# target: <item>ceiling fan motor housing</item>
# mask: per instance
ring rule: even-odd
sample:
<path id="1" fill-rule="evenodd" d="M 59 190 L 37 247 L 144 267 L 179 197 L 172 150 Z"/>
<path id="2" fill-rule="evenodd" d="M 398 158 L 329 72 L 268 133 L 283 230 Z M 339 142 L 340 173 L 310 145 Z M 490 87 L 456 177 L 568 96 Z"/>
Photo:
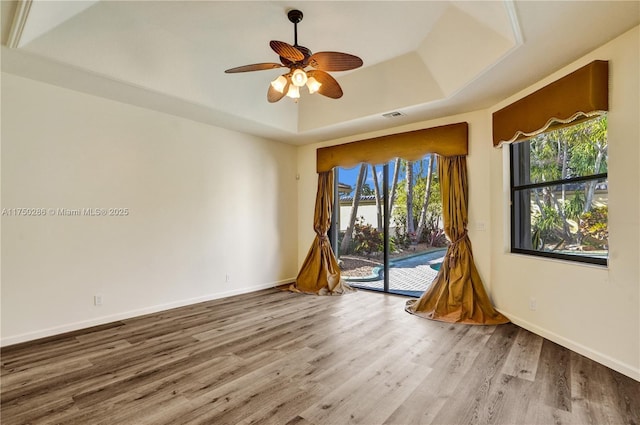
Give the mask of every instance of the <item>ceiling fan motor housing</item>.
<path id="1" fill-rule="evenodd" d="M 295 9 L 291 9 L 293 10 L 288 11 L 287 15 L 289 20 L 293 23 L 296 24 L 302 21 L 303 17 L 303 13 L 299 10 Z"/>

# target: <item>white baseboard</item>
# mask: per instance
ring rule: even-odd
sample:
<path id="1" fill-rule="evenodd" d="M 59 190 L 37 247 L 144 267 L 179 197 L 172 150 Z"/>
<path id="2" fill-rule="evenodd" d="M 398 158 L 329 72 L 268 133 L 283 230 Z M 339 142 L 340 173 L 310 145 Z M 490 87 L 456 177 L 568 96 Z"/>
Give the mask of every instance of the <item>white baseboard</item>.
<path id="1" fill-rule="evenodd" d="M 0 346 L 4 347 L 20 343 L 57 335 L 78 330 L 144 315 L 203 302 L 224 298 L 279 286 L 287 283 L 294 282 L 296 278 L 292 278 L 258 285 L 209 294 L 199 297 L 146 307 L 134 310 L 67 324 L 8 337 L 4 337 L 0 339 Z"/>
<path id="2" fill-rule="evenodd" d="M 536 334 L 543 337 L 571 350 L 621 373 L 640 382 L 640 368 L 627 364 L 600 352 L 557 334 L 544 328 L 540 327 L 501 309 L 496 309 L 511 320 L 515 324 Z"/>

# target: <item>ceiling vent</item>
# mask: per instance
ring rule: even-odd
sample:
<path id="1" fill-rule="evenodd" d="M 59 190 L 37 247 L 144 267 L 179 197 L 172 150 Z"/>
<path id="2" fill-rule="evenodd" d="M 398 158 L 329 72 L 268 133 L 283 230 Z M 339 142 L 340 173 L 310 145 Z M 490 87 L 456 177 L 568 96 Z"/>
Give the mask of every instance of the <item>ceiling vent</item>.
<path id="1" fill-rule="evenodd" d="M 404 116 L 406 116 L 406 115 L 402 113 L 397 111 L 393 111 L 393 112 L 386 113 L 382 115 L 383 117 L 388 118 L 396 118 Z"/>

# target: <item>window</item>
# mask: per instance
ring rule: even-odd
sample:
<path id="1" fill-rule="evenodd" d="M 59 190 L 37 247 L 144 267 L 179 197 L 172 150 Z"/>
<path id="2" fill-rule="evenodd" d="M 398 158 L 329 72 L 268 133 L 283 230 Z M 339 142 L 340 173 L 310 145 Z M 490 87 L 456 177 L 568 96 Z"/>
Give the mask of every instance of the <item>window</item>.
<path id="1" fill-rule="evenodd" d="M 511 252 L 597 264 L 606 265 L 608 252 L 607 118 L 605 114 L 579 123 L 546 132 L 522 142 L 510 144 L 511 176 Z"/>

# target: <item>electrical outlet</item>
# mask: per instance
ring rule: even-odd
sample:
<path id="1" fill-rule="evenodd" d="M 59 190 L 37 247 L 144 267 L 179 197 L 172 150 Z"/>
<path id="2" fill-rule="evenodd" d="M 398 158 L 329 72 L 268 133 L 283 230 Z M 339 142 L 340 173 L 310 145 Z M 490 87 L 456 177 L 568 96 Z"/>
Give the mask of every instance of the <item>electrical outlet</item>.
<path id="1" fill-rule="evenodd" d="M 231 277 L 229 273 L 227 273 L 225 277 L 225 282 L 227 282 L 227 283 L 231 281 Z"/>
<path id="2" fill-rule="evenodd" d="M 529 309 L 532 311 L 536 311 L 537 309 L 537 300 L 534 298 L 530 298 L 529 303 Z"/>
<path id="3" fill-rule="evenodd" d="M 94 295 L 94 305 L 97 306 L 101 306 L 103 303 L 103 299 L 102 295 Z"/>

